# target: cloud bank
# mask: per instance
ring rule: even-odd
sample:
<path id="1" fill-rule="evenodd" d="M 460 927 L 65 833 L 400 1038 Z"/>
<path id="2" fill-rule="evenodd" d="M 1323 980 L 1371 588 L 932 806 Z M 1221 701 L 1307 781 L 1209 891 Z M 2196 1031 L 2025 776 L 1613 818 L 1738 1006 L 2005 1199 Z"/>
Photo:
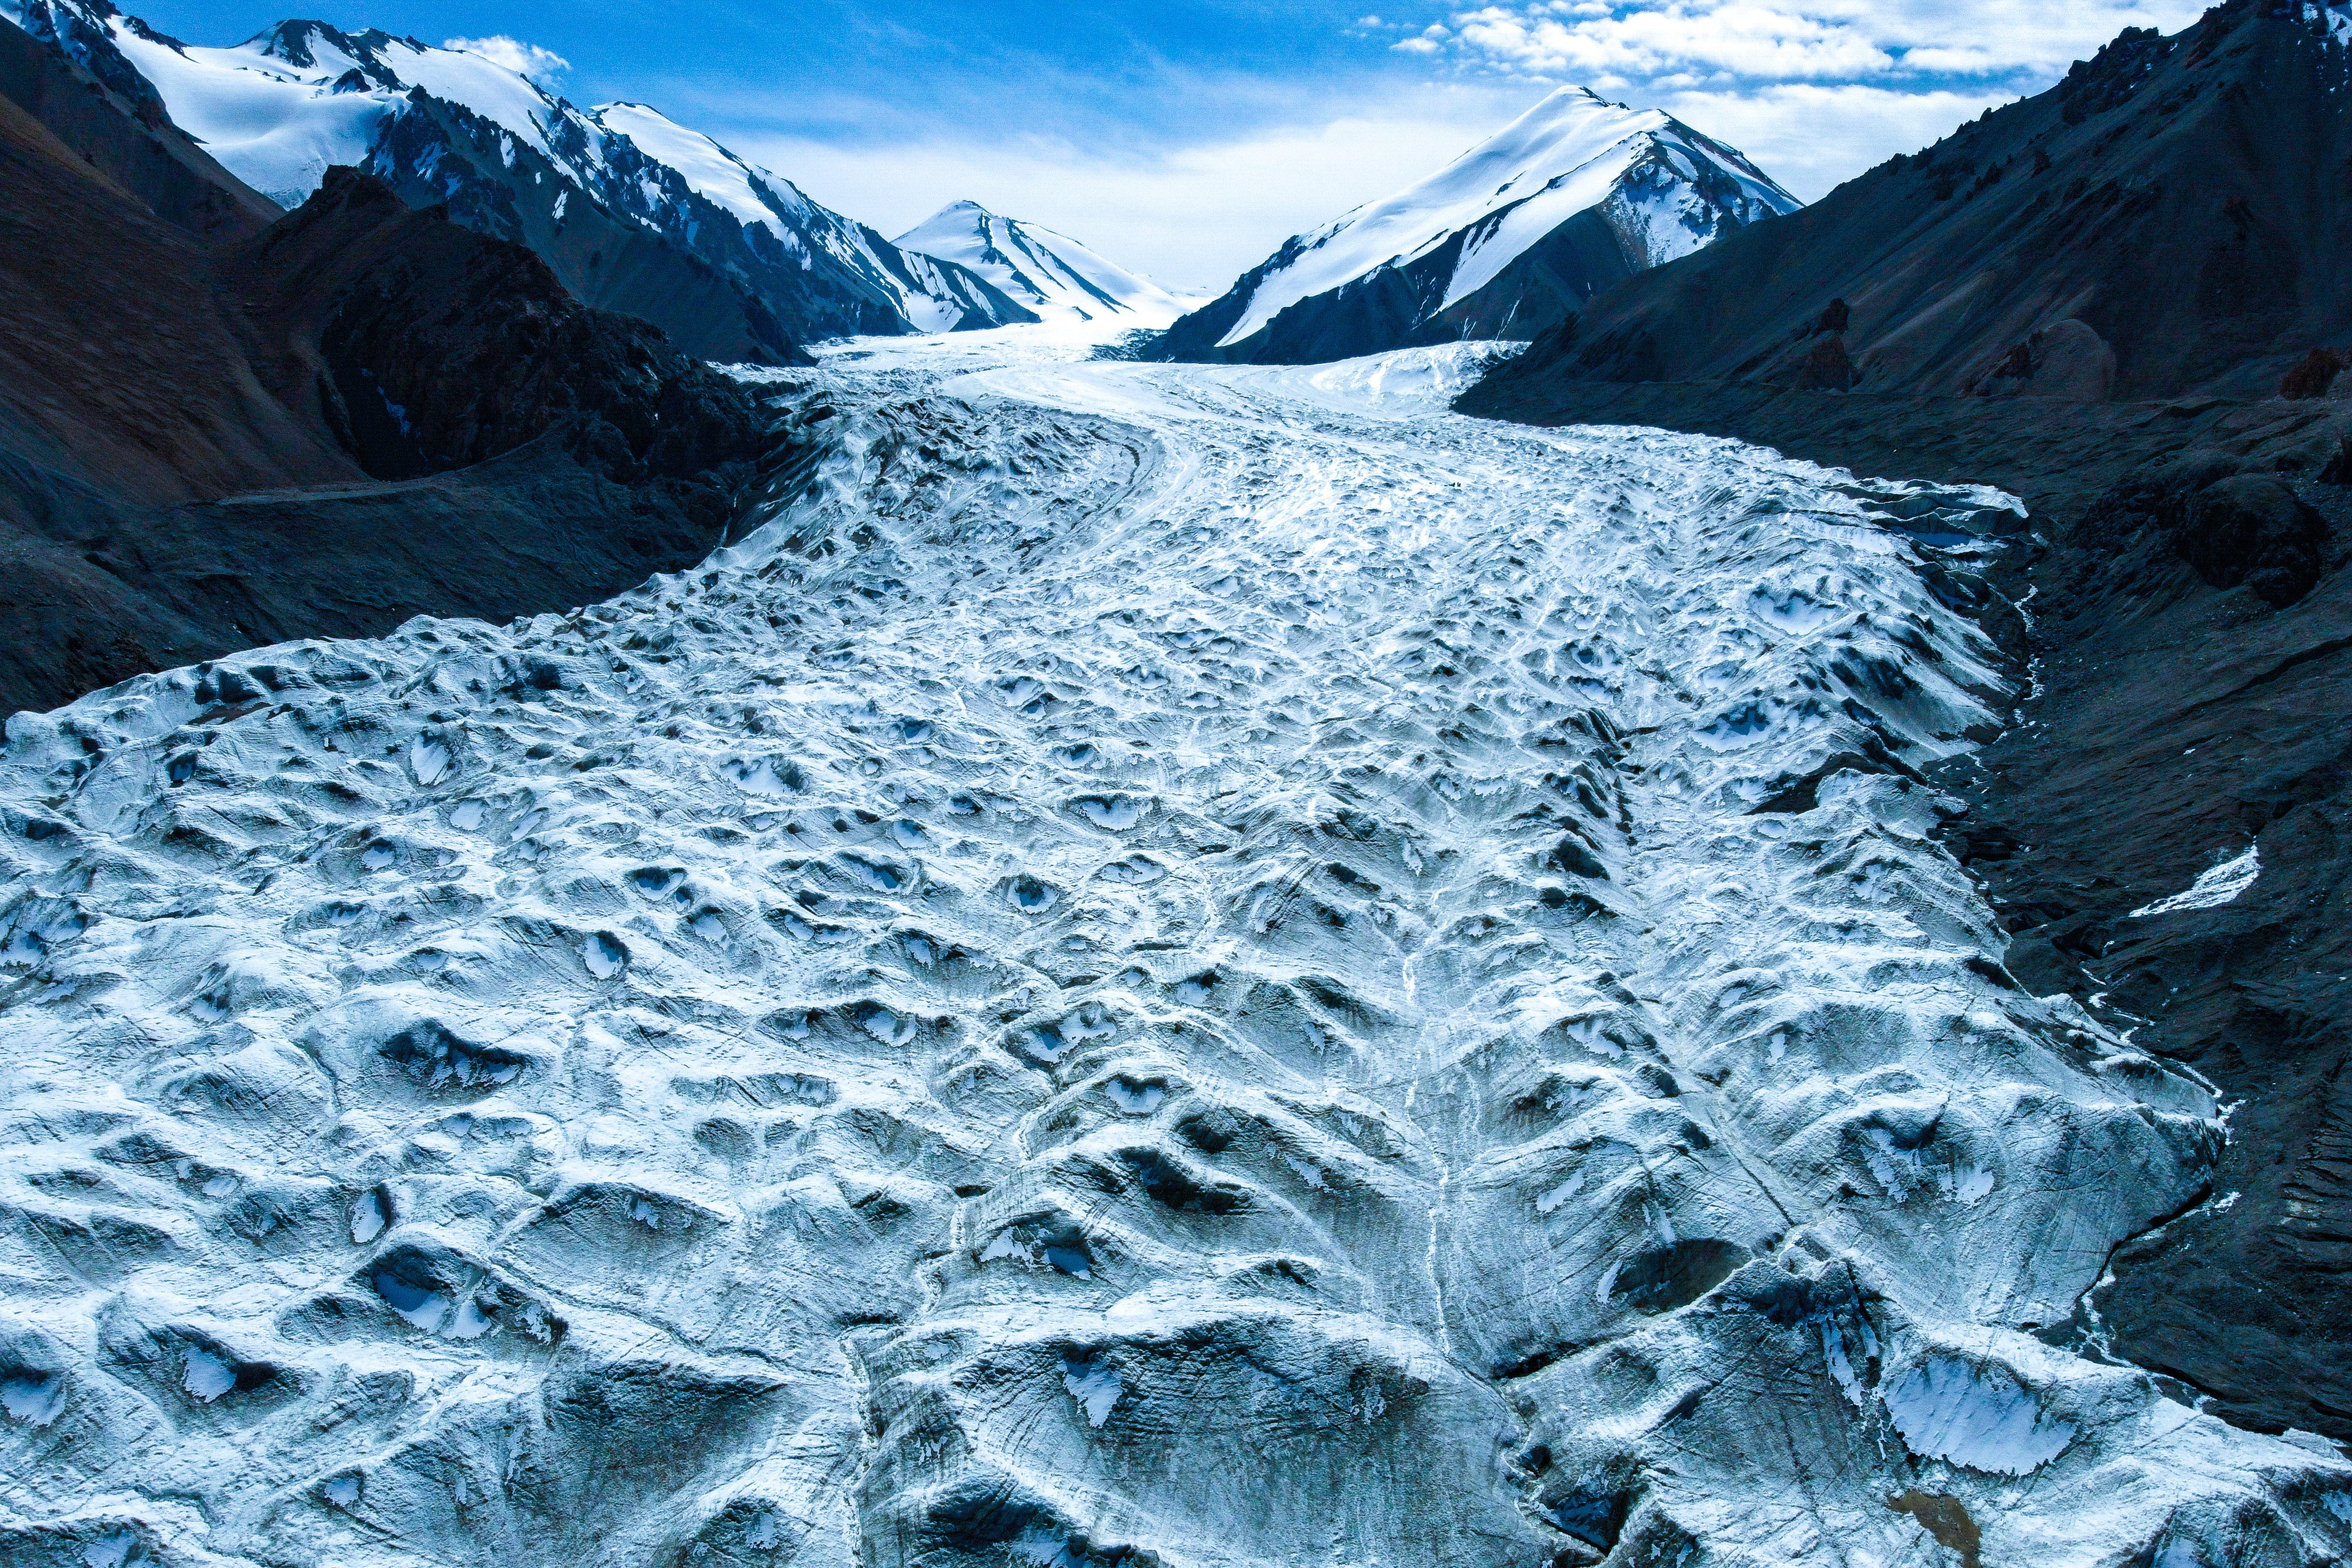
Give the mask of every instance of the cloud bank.
<path id="1" fill-rule="evenodd" d="M 1602 89 L 1644 85 L 1751 87 L 1770 81 L 1864 82 L 1948 89 L 1955 78 L 2037 88 L 2128 26 L 2183 26 L 2202 8 L 2191 0 L 1539 0 L 1454 10 L 1423 25 L 1364 19 L 1403 35 L 1389 47 L 1396 53 L 1463 69 L 1549 80 L 1571 79 Z"/>

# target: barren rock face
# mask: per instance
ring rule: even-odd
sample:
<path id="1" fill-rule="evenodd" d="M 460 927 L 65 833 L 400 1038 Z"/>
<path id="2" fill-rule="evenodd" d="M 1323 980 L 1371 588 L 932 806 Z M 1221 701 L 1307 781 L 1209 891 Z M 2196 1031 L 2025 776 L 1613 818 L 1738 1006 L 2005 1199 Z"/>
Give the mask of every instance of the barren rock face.
<path id="1" fill-rule="evenodd" d="M 2351 1548 L 2352 1469 L 2330 1451 L 2231 1429 L 2105 1357 L 2081 1301 L 2117 1245 L 2201 1201 L 2222 1129 L 2209 1092 L 2060 1001 L 2015 989 L 1979 891 L 1929 833 L 1949 806 L 1916 775 L 1994 726 L 2009 699 L 1981 634 L 1925 586 L 1986 559 L 1995 494 L 1866 485 L 1730 443 L 1620 429 L 1530 433 L 1434 413 L 1467 361 L 1454 349 L 1306 371 L 1011 363 L 971 343 L 835 363 L 835 454 L 760 533 L 699 569 L 562 620 L 415 623 L 379 643 L 295 644 L 131 684 L 12 726 L 0 780 L 6 828 L 0 1534 L 11 1562 L 50 1563 L 1433 1564 L 2322 1562 Z"/>

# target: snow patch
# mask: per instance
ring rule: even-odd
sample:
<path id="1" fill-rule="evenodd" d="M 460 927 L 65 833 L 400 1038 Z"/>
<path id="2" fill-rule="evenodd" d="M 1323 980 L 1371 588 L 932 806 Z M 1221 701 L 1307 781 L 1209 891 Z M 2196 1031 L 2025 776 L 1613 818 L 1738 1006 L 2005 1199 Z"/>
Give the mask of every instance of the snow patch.
<path id="1" fill-rule="evenodd" d="M 235 1367 L 218 1356 L 201 1349 L 192 1348 L 185 1354 L 183 1384 L 189 1394 L 201 1403 L 210 1403 L 234 1388 L 236 1382 Z"/>
<path id="2" fill-rule="evenodd" d="M 138 1543 L 138 1536 L 130 1530 L 119 1530 L 96 1538 L 85 1544 L 82 1555 L 89 1568 L 122 1568 Z"/>
<path id="3" fill-rule="evenodd" d="M 2250 845 L 2243 852 L 2206 871 L 2184 892 L 2156 901 L 2129 912 L 2129 917 L 2137 918 L 2178 912 L 2219 907 L 2233 902 L 2257 881 L 2261 871 L 2258 845 Z"/>
<path id="4" fill-rule="evenodd" d="M 1149 1116 L 1157 1110 L 1167 1093 L 1164 1085 L 1153 1082 L 1138 1082 L 1120 1077 L 1111 1079 L 1104 1085 L 1106 1093 L 1124 1115 Z"/>
<path id="5" fill-rule="evenodd" d="M 1090 1427 L 1101 1427 L 1124 1391 L 1120 1375 L 1114 1367 L 1074 1351 L 1064 1355 L 1064 1387 L 1085 1413 Z"/>
<path id="6" fill-rule="evenodd" d="M 2077 1432 L 2074 1422 L 2044 1415 L 2035 1396 L 2009 1375 L 1959 1356 L 1938 1354 L 1913 1365 L 1882 1388 L 1881 1400 L 1909 1448 L 1922 1458 L 1947 1459 L 1972 1469 L 2013 1476 L 2027 1475 L 2063 1453 Z"/>
<path id="7" fill-rule="evenodd" d="M 429 787 L 444 777 L 451 764 L 451 754 L 446 745 L 439 741 L 420 737 L 412 746 L 409 755 L 410 767 L 418 785 Z"/>
<path id="8" fill-rule="evenodd" d="M 0 1407 L 9 1418 L 44 1427 L 54 1421 L 65 1404 L 65 1378 L 55 1373 L 21 1371 L 0 1382 Z"/>

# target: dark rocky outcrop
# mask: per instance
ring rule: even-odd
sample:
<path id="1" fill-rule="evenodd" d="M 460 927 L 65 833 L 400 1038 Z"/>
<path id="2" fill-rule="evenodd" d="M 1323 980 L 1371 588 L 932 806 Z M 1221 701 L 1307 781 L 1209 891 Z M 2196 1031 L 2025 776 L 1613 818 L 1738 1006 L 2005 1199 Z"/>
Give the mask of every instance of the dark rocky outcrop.
<path id="1" fill-rule="evenodd" d="M 405 207 L 378 183 L 344 173 L 312 205 L 280 218 L 162 120 L 0 23 L 0 709 L 50 706 L 135 673 L 292 637 L 378 634 L 419 612 L 504 618 L 596 599 L 707 554 L 739 513 L 765 440 L 763 417 L 740 386 L 672 350 L 651 326 L 582 307 L 530 252 Z M 393 405 L 415 413 L 403 434 Z"/>
<path id="2" fill-rule="evenodd" d="M 1859 390 L 2104 401 L 2172 397 L 2195 391 L 2251 399 L 2271 395 L 2313 348 L 2352 337 L 2352 213 L 2344 176 L 2352 162 L 2352 61 L 2316 7 L 2227 0 L 2177 37 L 2130 29 L 2050 91 L 1990 112 L 1923 152 L 1890 160 L 1799 213 L 1754 224 L 1692 256 L 1631 278 L 1601 294 L 1493 381 L 1488 411 L 1559 381 L 1747 381 L 1839 391 L 1837 367 L 1815 341 L 1826 300 L 1849 307 L 1836 330 Z M 2299 371 L 2294 394 L 2331 378 Z"/>
<path id="3" fill-rule="evenodd" d="M 2278 395 L 2288 400 L 2302 400 L 2326 396 L 2331 390 L 2336 378 L 2347 364 L 2345 356 L 2334 349 L 2318 348 L 2314 350 L 2282 379 Z"/>
<path id="4" fill-rule="evenodd" d="M 2327 531 L 2324 518 L 2279 478 L 2260 475 L 2244 475 L 2220 481 L 2189 498 L 2175 548 L 2207 583 L 2225 589 L 2243 583 L 2273 607 L 2292 604 L 2312 591 L 2324 570 Z"/>
<path id="5" fill-rule="evenodd" d="M 293 402 L 310 393 L 341 444 L 376 478 L 408 478 L 481 463 L 556 430 L 565 449 L 583 465 L 619 483 L 691 482 L 719 475 L 704 507 L 723 509 L 727 466 L 756 455 L 761 444 L 753 406 L 730 380 L 674 350 L 656 329 L 632 318 L 590 309 L 571 297 L 535 252 L 456 226 L 438 209 L 411 212 L 382 181 L 338 168 L 307 204 L 226 258 L 226 272 L 244 285 L 249 322 L 273 334 L 279 394 Z"/>
<path id="6" fill-rule="evenodd" d="M 2268 603 L 2280 607 L 2299 601 L 2316 584 L 2326 566 L 2326 521 L 2285 482 L 2226 450 L 2194 449 L 2137 469 L 2112 486 L 2070 530 L 2070 538 L 2083 548 L 2126 550 L 2142 537 L 2162 540 L 2208 584 L 2222 589 L 2245 584 Z"/>

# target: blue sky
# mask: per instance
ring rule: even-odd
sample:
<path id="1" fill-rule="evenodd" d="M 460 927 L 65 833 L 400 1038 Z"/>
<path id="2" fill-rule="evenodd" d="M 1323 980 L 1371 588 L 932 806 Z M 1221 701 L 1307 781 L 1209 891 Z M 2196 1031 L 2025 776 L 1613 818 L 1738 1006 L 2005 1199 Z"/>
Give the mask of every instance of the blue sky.
<path id="1" fill-rule="evenodd" d="M 1176 287 L 1220 287 L 1291 234 L 1421 177 L 1561 83 L 1588 85 L 1616 99 L 1661 108 L 1744 151 L 1808 200 L 1894 152 L 1915 149 L 1990 106 L 2042 88 L 2125 26 L 2184 26 L 2202 7 L 2194 0 L 1553 0 L 1482 6 L 1217 0 L 1052 4 L 1038 0 L 606 0 L 588 5 L 537 0 L 336 0 L 321 19 L 445 40 L 489 39 L 575 101 L 645 100 L 799 183 L 818 199 L 895 234 L 959 197 L 1050 225 Z M 126 8 L 192 43 L 231 44 L 288 14 L 248 0 L 127 0 Z"/>

